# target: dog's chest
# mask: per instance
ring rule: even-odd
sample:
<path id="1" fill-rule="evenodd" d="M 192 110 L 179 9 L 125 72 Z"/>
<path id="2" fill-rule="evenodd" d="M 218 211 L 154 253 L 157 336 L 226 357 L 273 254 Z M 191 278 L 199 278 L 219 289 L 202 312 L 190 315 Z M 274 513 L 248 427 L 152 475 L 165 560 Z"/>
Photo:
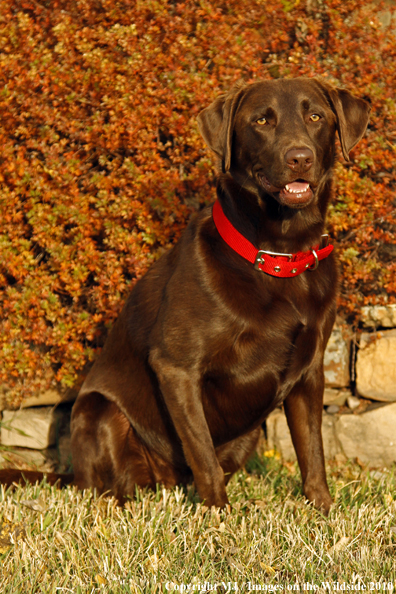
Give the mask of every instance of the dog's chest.
<path id="1" fill-rule="evenodd" d="M 210 367 L 219 370 L 219 375 L 224 374 L 236 386 L 240 384 L 247 385 L 250 377 L 255 384 L 261 375 L 264 379 L 271 376 L 280 382 L 286 380 L 297 369 L 299 376 L 311 365 L 318 347 L 319 330 L 318 325 L 307 317 L 292 311 L 293 315 L 280 315 L 276 317 L 269 315 L 263 316 L 253 324 L 234 332 L 228 332 L 218 337 L 216 346 L 213 350 Z"/>
<path id="2" fill-rule="evenodd" d="M 215 443 L 221 443 L 225 438 L 224 432 L 235 437 L 251 429 L 259 423 L 278 405 L 286 398 L 288 394 L 315 363 L 320 347 L 320 336 L 317 328 L 299 323 L 292 324 L 280 320 L 263 328 L 260 324 L 235 336 L 232 344 L 224 345 L 213 358 L 204 379 L 203 401 L 207 419 L 211 419 L 210 426 Z"/>

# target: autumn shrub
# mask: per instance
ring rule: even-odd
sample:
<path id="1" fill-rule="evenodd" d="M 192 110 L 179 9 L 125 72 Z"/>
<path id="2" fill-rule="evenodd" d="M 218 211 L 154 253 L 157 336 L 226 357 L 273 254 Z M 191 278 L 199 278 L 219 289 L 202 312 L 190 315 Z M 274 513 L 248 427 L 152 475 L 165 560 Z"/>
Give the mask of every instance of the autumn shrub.
<path id="1" fill-rule="evenodd" d="M 392 25 L 382 26 L 377 17 L 385 8 L 381 4 L 368 5 L 357 0 L 281 0 L 174 1 L 159 0 L 10 0 L 1 4 L 0 21 L 0 171 L 1 193 L 0 265 L 0 324 L 1 380 L 7 388 L 8 403 L 17 406 L 22 398 L 51 385 L 74 387 L 81 372 L 101 345 L 129 290 L 154 259 L 177 240 L 191 213 L 215 198 L 213 161 L 197 131 L 197 112 L 237 80 L 321 75 L 333 84 L 345 86 L 371 101 L 372 113 L 368 132 L 346 165 L 340 156 L 328 228 L 338 247 L 342 271 L 340 311 L 352 319 L 362 304 L 396 300 L 395 241 L 396 41 Z"/>

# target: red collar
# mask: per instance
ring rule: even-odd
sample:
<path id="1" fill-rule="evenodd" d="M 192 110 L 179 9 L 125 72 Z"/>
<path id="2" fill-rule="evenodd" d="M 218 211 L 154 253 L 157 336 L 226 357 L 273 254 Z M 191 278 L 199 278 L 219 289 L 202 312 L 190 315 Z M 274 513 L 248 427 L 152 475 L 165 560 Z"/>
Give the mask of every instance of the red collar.
<path id="1" fill-rule="evenodd" d="M 331 244 L 319 249 L 319 245 L 306 252 L 299 252 L 295 254 L 282 254 L 261 250 L 257 250 L 253 244 L 237 231 L 226 217 L 218 200 L 213 204 L 213 220 L 218 231 L 223 240 L 236 252 L 241 256 L 253 264 L 255 269 L 260 270 L 272 276 L 284 278 L 297 276 L 308 269 L 314 270 L 318 267 L 319 261 L 327 257 L 332 252 L 333 248 Z"/>

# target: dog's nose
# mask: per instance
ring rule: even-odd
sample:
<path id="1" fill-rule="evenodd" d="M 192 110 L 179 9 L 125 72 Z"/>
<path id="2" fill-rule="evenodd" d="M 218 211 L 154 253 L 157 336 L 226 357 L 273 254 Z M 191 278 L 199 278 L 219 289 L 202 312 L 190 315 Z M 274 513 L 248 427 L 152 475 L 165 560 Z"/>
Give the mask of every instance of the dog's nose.
<path id="1" fill-rule="evenodd" d="M 293 149 L 288 150 L 285 155 L 285 160 L 287 165 L 292 171 L 297 172 L 304 172 L 308 171 L 311 167 L 314 160 L 314 156 L 312 150 L 306 147 Z"/>

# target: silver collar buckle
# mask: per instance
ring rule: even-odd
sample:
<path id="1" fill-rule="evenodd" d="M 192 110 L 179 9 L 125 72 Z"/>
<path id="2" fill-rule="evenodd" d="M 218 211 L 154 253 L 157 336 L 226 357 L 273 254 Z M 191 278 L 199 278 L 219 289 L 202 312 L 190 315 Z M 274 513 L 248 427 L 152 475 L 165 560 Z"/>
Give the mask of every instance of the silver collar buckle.
<path id="1" fill-rule="evenodd" d="M 293 254 L 283 253 L 279 253 L 263 250 L 259 250 L 257 253 L 256 258 L 254 264 L 254 268 L 257 270 L 261 270 L 259 267 L 260 264 L 264 264 L 265 262 L 264 254 L 276 257 L 287 257 L 289 262 L 293 259 Z"/>

